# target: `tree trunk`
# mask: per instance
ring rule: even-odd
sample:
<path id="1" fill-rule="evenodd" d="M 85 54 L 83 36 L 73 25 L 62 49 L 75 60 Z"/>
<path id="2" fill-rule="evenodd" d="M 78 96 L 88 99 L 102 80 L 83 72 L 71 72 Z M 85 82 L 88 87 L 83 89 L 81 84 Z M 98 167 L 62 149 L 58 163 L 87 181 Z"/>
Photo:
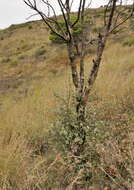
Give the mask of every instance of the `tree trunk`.
<path id="1" fill-rule="evenodd" d="M 77 92 L 79 85 L 79 80 L 77 68 L 76 62 L 75 61 L 76 57 L 75 53 L 76 55 L 75 50 L 75 45 L 73 41 L 74 40 L 70 40 L 67 44 L 68 55 L 70 63 L 71 70 L 72 74 L 72 80 L 74 85 L 76 89 Z"/>
<path id="2" fill-rule="evenodd" d="M 101 61 L 103 53 L 105 48 L 106 42 L 108 35 L 107 31 L 104 35 L 103 37 L 101 34 L 99 34 L 98 39 L 98 45 L 97 54 L 95 59 L 93 59 L 93 64 L 91 72 L 88 79 L 88 85 L 85 89 L 84 92 L 84 96 L 83 100 L 85 105 L 87 105 L 88 100 L 89 96 L 89 95 L 96 80 L 100 66 Z"/>
<path id="3" fill-rule="evenodd" d="M 73 157 L 74 155 L 74 161 L 76 157 L 79 157 L 84 150 L 84 146 L 86 135 L 84 127 L 85 117 L 85 106 L 83 100 L 83 86 L 84 88 L 83 81 L 83 74 L 82 72 L 80 77 L 79 77 L 77 69 L 77 65 L 78 66 L 75 61 L 77 55 L 76 52 L 76 47 L 74 42 L 72 41 L 67 44 L 68 50 L 69 59 L 71 68 L 72 76 L 72 80 L 75 87 L 76 99 L 76 105 L 77 123 L 77 134 L 78 135 L 74 134 L 81 140 L 76 142 L 74 138 L 74 140 L 71 145 L 71 150 Z M 84 64 L 83 59 L 84 61 L 84 56 L 82 60 L 80 60 L 82 64 Z"/>

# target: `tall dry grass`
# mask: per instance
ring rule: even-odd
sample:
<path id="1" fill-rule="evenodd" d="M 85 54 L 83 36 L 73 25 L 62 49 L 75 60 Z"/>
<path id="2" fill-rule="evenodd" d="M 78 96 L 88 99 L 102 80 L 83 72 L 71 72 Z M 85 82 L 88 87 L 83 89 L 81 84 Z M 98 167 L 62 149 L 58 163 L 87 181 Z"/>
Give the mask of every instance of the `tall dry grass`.
<path id="1" fill-rule="evenodd" d="M 59 184 L 54 188 L 56 189 L 66 175 L 65 174 L 67 166 L 60 157 L 56 157 L 57 153 L 56 150 L 51 150 L 48 154 L 47 147 L 44 151 L 44 156 L 40 155 L 39 153 L 41 146 L 47 142 L 47 134 L 55 118 L 54 113 L 56 109 L 62 103 L 61 99 L 69 95 L 71 87 L 70 74 L 70 69 L 64 65 L 63 56 L 55 59 L 50 58 L 51 62 L 58 61 L 59 65 L 59 68 L 55 68 L 57 63 L 48 68 L 48 73 L 36 87 L 33 92 L 19 101 L 14 98 L 8 97 L 4 100 L 0 115 L 0 190 L 14 190 L 47 189 L 45 185 L 46 183 L 49 188 L 51 184 Z M 133 113 L 134 109 L 134 68 L 133 64 L 134 56 L 134 47 L 124 47 L 120 44 L 114 44 L 107 48 L 104 55 L 99 75 L 94 87 L 90 100 L 96 108 L 103 119 L 109 117 L 113 118 L 115 121 L 119 119 L 116 115 L 123 114 L 123 122 L 127 121 L 127 125 L 132 126 L 134 121 L 134 117 Z M 86 63 L 86 69 L 91 63 L 92 56 L 87 58 Z M 49 167 L 54 169 L 49 169 L 50 173 L 47 172 Z M 38 155 L 34 154 L 38 149 Z M 56 74 L 53 69 L 57 69 Z M 67 171 L 71 171 L 70 167 Z M 60 99 L 57 99 L 58 95 Z"/>

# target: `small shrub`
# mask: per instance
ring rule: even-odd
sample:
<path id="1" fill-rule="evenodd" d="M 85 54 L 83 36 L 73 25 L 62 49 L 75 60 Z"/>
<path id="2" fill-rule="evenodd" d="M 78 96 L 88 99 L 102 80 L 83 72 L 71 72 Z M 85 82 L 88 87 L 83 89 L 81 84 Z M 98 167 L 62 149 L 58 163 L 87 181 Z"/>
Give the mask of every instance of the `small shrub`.
<path id="1" fill-rule="evenodd" d="M 24 55 L 20 55 L 18 58 L 18 59 L 22 60 L 26 57 Z"/>
<path id="2" fill-rule="evenodd" d="M 1 61 L 1 63 L 8 63 L 12 60 L 8 57 L 7 58 L 3 58 Z"/>
<path id="3" fill-rule="evenodd" d="M 125 41 L 123 44 L 123 46 L 130 46 L 128 47 L 134 46 L 134 39 L 132 39 Z"/>
<path id="4" fill-rule="evenodd" d="M 9 28 L 10 32 L 11 31 L 18 29 L 23 28 L 27 26 L 27 23 L 23 23 L 21 24 L 12 24 Z"/>
<path id="5" fill-rule="evenodd" d="M 96 13 L 95 16 L 96 17 L 100 17 L 103 16 L 99 13 Z"/>
<path id="6" fill-rule="evenodd" d="M 33 29 L 33 28 L 30 24 L 28 27 L 29 30 Z"/>
<path id="7" fill-rule="evenodd" d="M 38 57 L 43 55 L 47 52 L 46 51 L 43 47 L 40 48 L 35 51 L 35 56 Z"/>
<path id="8" fill-rule="evenodd" d="M 128 8 L 128 13 L 131 13 L 132 12 L 132 8 Z"/>
<path id="9" fill-rule="evenodd" d="M 130 21 L 129 25 L 131 30 L 134 31 L 134 18 L 131 18 Z"/>
<path id="10" fill-rule="evenodd" d="M 24 43 L 24 42 L 23 38 L 20 42 L 20 43 Z"/>
<path id="11" fill-rule="evenodd" d="M 58 73 L 58 70 L 53 68 L 53 69 L 50 70 L 51 73 L 55 75 Z"/>
<path id="12" fill-rule="evenodd" d="M 18 62 L 17 61 L 13 61 L 9 64 L 11 64 L 11 66 L 17 66 L 18 64 Z"/>
<path id="13" fill-rule="evenodd" d="M 21 47 L 22 50 L 25 50 L 29 48 L 27 44 L 23 44 Z"/>
<path id="14" fill-rule="evenodd" d="M 60 37 L 56 35 L 51 33 L 49 37 L 49 40 L 53 43 L 63 43 L 63 41 Z"/>
<path id="15" fill-rule="evenodd" d="M 97 33 L 101 31 L 102 29 L 102 27 L 94 27 L 93 30 L 94 33 Z"/>

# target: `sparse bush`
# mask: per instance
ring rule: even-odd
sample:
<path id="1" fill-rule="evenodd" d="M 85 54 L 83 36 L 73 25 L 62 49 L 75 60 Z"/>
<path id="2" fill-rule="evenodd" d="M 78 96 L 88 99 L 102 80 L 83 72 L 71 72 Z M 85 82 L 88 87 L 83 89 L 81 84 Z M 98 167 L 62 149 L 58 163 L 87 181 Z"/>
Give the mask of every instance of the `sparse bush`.
<path id="1" fill-rule="evenodd" d="M 1 63 L 8 63 L 12 60 L 8 57 L 7 58 L 3 58 L 1 61 Z"/>
<path id="2" fill-rule="evenodd" d="M 134 39 L 132 39 L 125 41 L 123 44 L 123 46 L 130 46 L 128 47 L 134 46 Z"/>
<path id="3" fill-rule="evenodd" d="M 19 63 L 15 60 L 16 61 L 13 61 L 9 64 L 12 66 L 17 66 L 18 64 Z"/>
<path id="4" fill-rule="evenodd" d="M 98 11 L 95 15 L 95 17 L 99 17 L 104 16 L 100 13 Z"/>
<path id="5" fill-rule="evenodd" d="M 38 57 L 43 55 L 47 52 L 46 51 L 43 47 L 40 48 L 35 51 L 35 56 Z"/>
<path id="6" fill-rule="evenodd" d="M 84 145 L 84 151 L 81 152 L 80 156 L 76 156 L 74 161 L 73 159 L 72 148 L 73 145 L 73 148 L 79 144 L 83 143 L 83 137 L 81 129 L 79 126 L 75 112 L 73 109 L 69 109 L 65 106 L 62 106 L 60 112 L 54 131 L 52 131 L 53 136 L 55 140 L 56 149 L 61 151 L 66 158 L 67 158 L 69 163 L 72 163 L 74 170 L 78 172 L 82 169 L 86 169 L 84 175 L 82 175 L 82 179 L 80 180 L 82 184 L 92 184 L 94 180 L 95 176 L 96 177 L 93 171 L 100 165 L 100 158 L 96 148 L 98 143 L 100 143 L 104 141 L 107 137 L 106 128 L 104 127 L 106 124 L 104 120 L 104 122 L 96 120 L 96 117 L 94 113 L 94 110 L 90 110 L 87 114 L 86 120 L 81 127 L 83 127 L 86 133 L 86 141 Z M 72 157 L 67 157 L 70 155 Z M 98 175 L 97 172 L 96 175 Z"/>
<path id="7" fill-rule="evenodd" d="M 22 40 L 20 40 L 20 43 L 24 43 L 25 42 L 22 38 Z"/>
<path id="8" fill-rule="evenodd" d="M 51 73 L 55 75 L 58 73 L 58 69 L 53 68 L 53 69 L 50 70 Z"/>
<path id="9" fill-rule="evenodd" d="M 131 18 L 130 20 L 130 24 L 129 25 L 131 30 L 134 31 L 134 18 Z"/>
<path id="10" fill-rule="evenodd" d="M 27 25 L 27 23 L 23 23 L 21 24 L 12 24 L 9 28 L 9 30 L 13 31 L 14 30 L 26 27 Z"/>
<path id="11" fill-rule="evenodd" d="M 58 36 L 51 33 L 49 37 L 50 41 L 52 41 L 54 43 L 63 43 L 63 40 Z"/>
<path id="12" fill-rule="evenodd" d="M 33 29 L 32 25 L 29 25 L 28 28 L 29 30 Z"/>
<path id="13" fill-rule="evenodd" d="M 95 27 L 91 30 L 95 33 L 97 33 L 102 31 L 102 27 Z"/>
<path id="14" fill-rule="evenodd" d="M 21 47 L 22 50 L 26 50 L 30 48 L 29 47 L 28 44 L 23 44 Z"/>
<path id="15" fill-rule="evenodd" d="M 26 57 L 24 55 L 20 55 L 18 58 L 18 59 L 22 60 Z"/>

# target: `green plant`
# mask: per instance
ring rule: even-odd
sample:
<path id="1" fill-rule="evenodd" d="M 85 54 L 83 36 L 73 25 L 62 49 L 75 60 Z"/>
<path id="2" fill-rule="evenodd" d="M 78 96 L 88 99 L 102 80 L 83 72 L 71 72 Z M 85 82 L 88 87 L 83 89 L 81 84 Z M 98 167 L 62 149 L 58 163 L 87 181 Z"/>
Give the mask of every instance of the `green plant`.
<path id="1" fill-rule="evenodd" d="M 40 48 L 35 51 L 35 56 L 38 57 L 43 55 L 47 52 L 46 51 L 43 47 Z"/>
<path id="2" fill-rule="evenodd" d="M 28 50 L 29 49 L 29 45 L 27 44 L 23 44 L 21 47 L 22 50 Z"/>
<path id="3" fill-rule="evenodd" d="M 1 61 L 1 63 L 8 63 L 12 60 L 8 57 L 7 58 L 3 58 Z"/>
<path id="4" fill-rule="evenodd" d="M 129 25 L 131 30 L 134 31 L 134 18 L 131 18 L 130 21 Z"/>
<path id="5" fill-rule="evenodd" d="M 58 69 L 53 68 L 53 69 L 50 70 L 50 72 L 54 75 L 56 75 L 58 73 Z"/>
<path id="6" fill-rule="evenodd" d="M 63 43 L 63 40 L 58 36 L 52 33 L 51 33 L 49 37 L 49 40 L 54 43 Z"/>
<path id="7" fill-rule="evenodd" d="M 97 33 L 102 31 L 102 27 L 100 26 L 96 27 L 95 27 L 91 30 L 95 33 Z"/>
<path id="8" fill-rule="evenodd" d="M 27 23 L 24 23 L 20 24 L 12 24 L 9 28 L 10 32 L 11 31 L 22 28 L 26 27 Z"/>
<path id="9" fill-rule="evenodd" d="M 29 30 L 33 29 L 32 25 L 29 25 L 28 28 Z"/>
<path id="10" fill-rule="evenodd" d="M 134 46 L 134 39 L 132 39 L 125 41 L 123 44 L 123 46 L 130 46 L 128 47 Z"/>
<path id="11" fill-rule="evenodd" d="M 54 143 L 57 147 L 56 150 L 60 150 L 65 154 L 63 155 L 73 152 L 72 147 L 73 148 L 78 145 L 82 145 L 82 144 L 84 140 L 84 147 L 85 145 L 84 151 L 81 152 L 81 156 L 76 156 L 78 160 L 76 167 L 77 169 L 85 166 L 86 163 L 87 165 L 88 159 L 92 160 L 94 166 L 98 165 L 99 163 L 99 159 L 98 154 L 94 148 L 93 144 L 95 143 L 95 144 L 103 142 L 106 137 L 107 139 L 107 136 L 105 126 L 108 125 L 105 121 L 101 121 L 95 114 L 96 109 L 95 111 L 92 106 L 88 111 L 84 122 L 80 124 L 77 119 L 77 115 L 75 112 L 75 105 L 70 108 L 65 104 L 65 105 L 61 106 L 59 111 L 55 113 L 57 113 L 57 121 L 54 125 L 55 129 L 52 133 L 54 138 L 56 138 Z M 90 153 L 90 158 L 88 158 L 88 157 Z M 84 135 L 83 132 L 83 128 L 84 130 Z"/>
<path id="12" fill-rule="evenodd" d="M 72 28 L 74 37 L 80 36 L 78 35 L 81 34 L 82 30 L 82 27 L 80 22 L 79 22 Z M 52 32 L 51 31 L 49 38 L 53 43 L 62 43 L 64 42 L 63 39 L 62 39 L 54 33 Z M 58 31 L 62 32 L 60 30 L 62 27 L 62 31 L 66 33 L 67 32 L 66 29 L 65 21 L 63 20 L 59 20 L 58 22 L 61 28 L 60 28 L 56 26 L 55 26 L 57 30 Z M 74 15 L 71 15 L 71 21 L 72 25 L 76 20 L 78 18 Z M 89 18 L 87 17 L 85 21 L 85 23 L 87 22 Z"/>
<path id="13" fill-rule="evenodd" d="M 11 66 L 17 66 L 18 64 L 19 63 L 15 60 L 16 61 L 12 61 L 11 64 L 10 62 Z"/>
<path id="14" fill-rule="evenodd" d="M 23 60 L 25 57 L 25 55 L 20 55 L 18 58 L 18 59 Z"/>

